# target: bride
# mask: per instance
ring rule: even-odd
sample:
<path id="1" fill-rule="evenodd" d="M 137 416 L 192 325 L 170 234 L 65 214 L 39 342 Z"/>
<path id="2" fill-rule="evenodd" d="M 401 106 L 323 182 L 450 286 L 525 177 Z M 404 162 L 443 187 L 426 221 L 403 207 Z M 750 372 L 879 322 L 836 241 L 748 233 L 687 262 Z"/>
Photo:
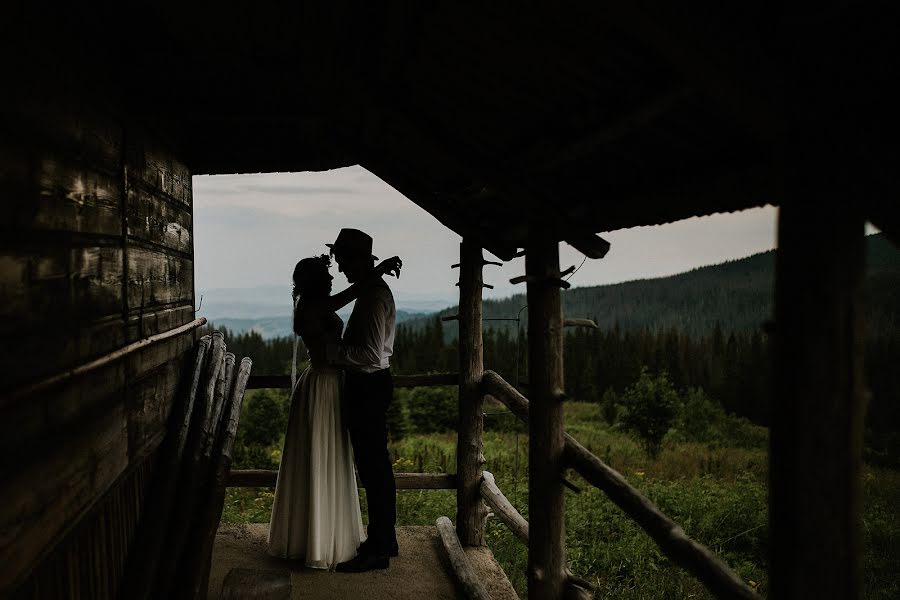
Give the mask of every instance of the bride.
<path id="1" fill-rule="evenodd" d="M 329 274 L 330 260 L 328 255 L 302 259 L 294 269 L 294 330 L 302 339 L 308 351 L 309 364 L 292 390 L 289 418 L 277 481 L 268 538 L 269 555 L 303 561 L 311 568 L 332 569 L 339 563 L 353 558 L 365 537 L 361 516 L 350 440 L 341 412 L 340 394 L 342 377 L 340 371 L 326 362 L 326 344 L 340 342 L 344 321 L 334 312 L 355 299 L 358 293 L 357 283 L 331 297 L 333 277 Z M 397 256 L 378 264 L 371 278 L 390 273 L 399 274 L 401 263 Z"/>

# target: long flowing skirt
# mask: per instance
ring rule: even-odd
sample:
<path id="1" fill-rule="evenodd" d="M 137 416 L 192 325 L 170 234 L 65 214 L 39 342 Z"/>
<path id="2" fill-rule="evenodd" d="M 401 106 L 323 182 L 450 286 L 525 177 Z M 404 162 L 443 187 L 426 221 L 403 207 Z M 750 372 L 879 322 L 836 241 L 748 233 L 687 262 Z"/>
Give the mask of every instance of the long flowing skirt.
<path id="1" fill-rule="evenodd" d="M 333 569 L 337 564 L 355 556 L 357 548 L 365 538 L 358 497 L 350 439 L 342 419 L 340 400 L 341 373 L 333 369 L 310 367 L 301 375 L 292 393 L 289 419 L 277 482 L 268 539 L 268 551 L 271 555 L 305 561 L 307 567 Z"/>

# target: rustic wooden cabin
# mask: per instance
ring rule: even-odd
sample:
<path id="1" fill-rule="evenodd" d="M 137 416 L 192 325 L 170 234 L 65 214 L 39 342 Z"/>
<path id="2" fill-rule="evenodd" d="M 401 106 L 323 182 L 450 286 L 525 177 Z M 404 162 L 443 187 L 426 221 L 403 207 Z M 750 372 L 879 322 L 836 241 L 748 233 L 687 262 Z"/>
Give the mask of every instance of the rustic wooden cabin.
<path id="1" fill-rule="evenodd" d="M 459 329 L 461 360 L 458 471 L 444 482 L 457 488 L 458 512 L 439 524 L 448 548 L 484 544 L 485 500 L 529 545 L 529 597 L 539 599 L 589 593 L 565 570 L 563 468 L 573 468 L 604 491 L 655 538 L 664 552 L 722 597 L 750 597 L 753 591 L 564 432 L 560 294 L 563 290 L 557 245 L 565 241 L 596 260 L 608 249 L 596 233 L 773 203 L 779 206 L 776 311 L 767 331 L 774 337 L 771 445 L 771 590 L 773 598 L 855 598 L 860 596 L 860 448 L 865 399 L 860 339 L 864 222 L 869 219 L 896 241 L 897 143 L 888 125 L 896 107 L 897 9 L 889 4 L 594 2 L 556 4 L 339 1 L 196 5 L 189 3 L 50 5 L 16 1 L 3 5 L 0 138 L 0 274 L 2 501 L 0 508 L 0 596 L 23 598 L 125 597 L 128 560 L 153 550 L 140 531 L 159 504 L 151 501 L 167 441 L 178 437 L 182 404 L 205 348 L 225 365 L 221 346 L 198 340 L 193 281 L 192 174 L 322 170 L 360 163 L 461 236 Z M 530 403 L 494 374 L 483 372 L 480 344 L 483 249 L 504 261 L 524 250 L 529 309 Z M 493 394 L 529 420 L 529 514 L 527 526 L 481 468 L 482 395 Z M 456 551 L 464 590 L 477 597 L 482 592 Z"/>

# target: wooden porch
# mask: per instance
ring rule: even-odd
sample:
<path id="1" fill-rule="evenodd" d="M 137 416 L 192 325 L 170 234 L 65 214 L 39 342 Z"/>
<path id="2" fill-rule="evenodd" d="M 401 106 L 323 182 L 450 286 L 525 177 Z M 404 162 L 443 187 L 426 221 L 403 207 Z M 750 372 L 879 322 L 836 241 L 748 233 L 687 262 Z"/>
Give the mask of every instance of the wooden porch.
<path id="1" fill-rule="evenodd" d="M 391 560 L 391 569 L 355 574 L 339 573 L 306 568 L 299 564 L 271 557 L 264 552 L 268 523 L 256 523 L 243 525 L 221 525 L 216 536 L 207 598 L 213 600 L 242 597 L 281 599 L 304 599 L 337 600 L 360 596 L 363 589 L 368 600 L 400 600 L 426 598 L 433 600 L 453 600 L 465 597 L 455 584 L 452 568 L 443 550 L 441 539 L 436 527 L 399 527 L 397 531 L 400 556 Z M 468 560 L 494 600 L 517 600 L 518 596 L 488 547 L 466 547 L 465 552 Z"/>

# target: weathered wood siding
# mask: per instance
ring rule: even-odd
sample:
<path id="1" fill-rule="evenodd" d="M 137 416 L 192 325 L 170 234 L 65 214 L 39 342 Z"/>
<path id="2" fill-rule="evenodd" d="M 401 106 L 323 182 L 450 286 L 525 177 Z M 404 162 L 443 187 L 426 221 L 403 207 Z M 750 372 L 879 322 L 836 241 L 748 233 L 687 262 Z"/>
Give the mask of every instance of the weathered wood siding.
<path id="1" fill-rule="evenodd" d="M 191 179 L 187 168 L 177 160 L 176 141 L 157 128 L 123 123 L 84 99 L 23 103 L 0 118 L 0 363 L 4 366 L 0 392 L 0 458 L 4 501 L 0 507 L 0 596 L 114 598 L 144 500 L 156 449 L 161 441 L 194 336 L 190 333 L 156 345 L 55 388 L 26 397 L 11 395 L 18 388 L 97 358 L 129 343 L 179 326 L 194 319 Z"/>

